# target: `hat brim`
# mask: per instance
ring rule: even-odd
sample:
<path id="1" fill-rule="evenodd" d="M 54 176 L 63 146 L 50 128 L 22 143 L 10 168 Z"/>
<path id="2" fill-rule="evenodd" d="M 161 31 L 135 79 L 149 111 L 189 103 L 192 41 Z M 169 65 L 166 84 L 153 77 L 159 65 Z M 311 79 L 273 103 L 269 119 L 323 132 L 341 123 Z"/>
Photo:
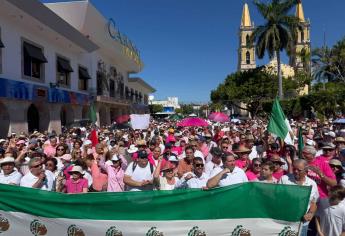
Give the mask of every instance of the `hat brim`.
<path id="1" fill-rule="evenodd" d="M 131 154 L 132 154 L 138 151 L 138 149 L 128 149 L 127 152 Z"/>

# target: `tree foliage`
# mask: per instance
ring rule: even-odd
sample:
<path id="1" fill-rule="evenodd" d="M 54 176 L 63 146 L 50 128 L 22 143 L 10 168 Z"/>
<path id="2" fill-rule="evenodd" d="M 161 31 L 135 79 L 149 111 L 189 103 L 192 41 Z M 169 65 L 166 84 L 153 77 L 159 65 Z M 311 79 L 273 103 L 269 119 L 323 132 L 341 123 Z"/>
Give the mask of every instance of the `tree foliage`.
<path id="1" fill-rule="evenodd" d="M 217 103 L 223 104 L 229 107 L 231 106 L 235 106 L 248 111 L 254 116 L 263 108 L 261 106 L 263 101 L 272 99 L 277 96 L 277 76 L 267 72 L 262 67 L 242 72 L 237 72 L 230 75 L 216 89 L 211 92 L 211 101 L 216 104 Z M 296 81 L 289 79 L 284 79 L 284 86 L 286 90 L 286 94 L 295 97 L 298 84 Z M 241 103 L 247 105 L 241 107 Z"/>
<path id="2" fill-rule="evenodd" d="M 150 113 L 153 114 L 160 112 L 163 112 L 164 108 L 163 109 L 163 105 L 157 104 L 151 104 L 153 105 L 149 105 Z"/>

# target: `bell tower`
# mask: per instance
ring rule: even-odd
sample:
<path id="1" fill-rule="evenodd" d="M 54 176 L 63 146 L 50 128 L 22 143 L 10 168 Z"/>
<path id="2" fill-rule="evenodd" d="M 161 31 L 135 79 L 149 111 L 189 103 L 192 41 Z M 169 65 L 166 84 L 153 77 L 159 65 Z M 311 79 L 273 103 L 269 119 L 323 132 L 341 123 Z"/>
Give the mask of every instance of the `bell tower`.
<path id="1" fill-rule="evenodd" d="M 238 60 L 238 71 L 243 71 L 256 68 L 256 64 L 255 47 L 254 43 L 251 42 L 250 38 L 254 30 L 254 23 L 252 22 L 251 21 L 248 4 L 246 3 L 245 2 L 243 9 L 241 23 L 239 33 L 239 39 Z"/>
<path id="2" fill-rule="evenodd" d="M 310 44 L 310 21 L 305 19 L 304 14 L 302 2 L 303 1 L 299 0 L 297 5 L 296 7 L 296 11 L 295 15 L 299 20 L 302 26 L 302 29 L 298 29 L 297 34 L 296 42 L 295 51 L 293 55 L 293 58 L 290 59 L 290 62 L 291 66 L 298 70 L 302 70 L 305 69 L 306 64 L 309 64 L 310 60 L 311 45 Z"/>

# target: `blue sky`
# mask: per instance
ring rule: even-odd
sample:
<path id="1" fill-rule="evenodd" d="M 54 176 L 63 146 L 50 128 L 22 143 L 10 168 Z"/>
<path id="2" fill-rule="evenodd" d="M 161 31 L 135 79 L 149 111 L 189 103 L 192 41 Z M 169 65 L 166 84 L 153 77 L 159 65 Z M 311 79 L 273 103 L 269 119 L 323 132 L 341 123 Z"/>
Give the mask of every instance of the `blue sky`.
<path id="1" fill-rule="evenodd" d="M 154 95 L 156 99 L 164 99 L 168 96 L 178 96 L 181 102 L 209 102 L 210 91 L 223 81 L 228 74 L 236 71 L 237 65 L 238 31 L 244 2 L 248 2 L 252 20 L 257 26 L 263 21 L 250 0 L 125 0 L 91 0 L 92 4 L 107 18 L 113 18 L 120 30 L 132 40 L 140 51 L 142 59 L 145 65 L 144 70 L 138 75 L 158 90 Z M 345 8 L 345 0 L 303 0 L 305 16 L 311 20 L 311 35 L 312 47 L 322 46 L 324 28 L 326 31 L 326 44 L 332 45 L 344 36 Z M 257 61 L 258 65 L 266 63 L 267 59 Z M 52 0 L 45 0 L 42 2 L 57 2 Z"/>

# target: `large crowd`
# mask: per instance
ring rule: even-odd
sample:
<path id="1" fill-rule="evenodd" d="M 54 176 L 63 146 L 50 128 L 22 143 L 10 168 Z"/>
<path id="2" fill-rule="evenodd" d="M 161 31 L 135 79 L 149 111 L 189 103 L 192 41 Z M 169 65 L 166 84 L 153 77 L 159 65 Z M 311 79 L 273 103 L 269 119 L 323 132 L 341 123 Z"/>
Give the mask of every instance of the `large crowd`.
<path id="1" fill-rule="evenodd" d="M 296 144 L 289 146 L 267 131 L 267 122 L 252 119 L 238 123 L 212 123 L 207 127 L 177 127 L 175 122 L 166 121 L 162 122 L 152 121 L 148 129 L 144 130 L 98 128 L 96 141 L 94 127 L 81 127 L 68 129 L 63 134 L 35 132 L 29 135 L 22 133 L 18 134 L 12 133 L 9 137 L 0 140 L 0 183 L 72 194 L 91 192 L 154 191 L 193 188 L 204 190 L 252 181 L 273 184 L 301 185 L 312 187 L 308 209 L 303 218 L 302 235 L 338 236 L 345 232 L 345 177 L 343 167 L 345 163 L 345 129 L 328 121 L 322 122 L 315 120 L 291 121 L 291 134 Z M 303 148 L 298 149 L 298 130 L 302 130 Z"/>

